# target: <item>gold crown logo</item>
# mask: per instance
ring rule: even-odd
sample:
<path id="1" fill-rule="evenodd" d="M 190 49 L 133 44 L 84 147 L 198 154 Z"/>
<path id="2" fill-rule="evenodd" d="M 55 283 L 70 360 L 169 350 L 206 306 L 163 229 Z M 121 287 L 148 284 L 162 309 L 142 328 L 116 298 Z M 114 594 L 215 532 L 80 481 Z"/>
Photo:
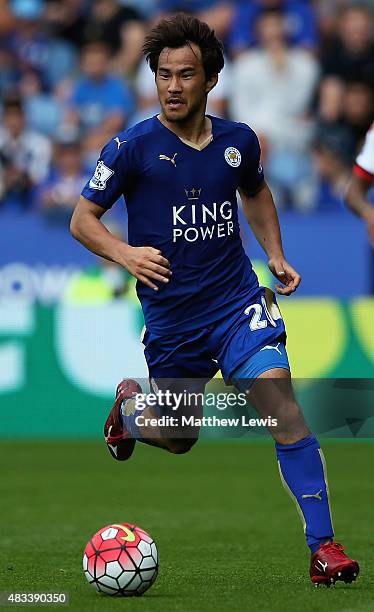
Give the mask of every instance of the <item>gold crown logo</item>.
<path id="1" fill-rule="evenodd" d="M 185 189 L 185 193 L 189 201 L 190 200 L 196 200 L 200 197 L 202 190 L 201 188 L 192 188 L 191 190 Z"/>

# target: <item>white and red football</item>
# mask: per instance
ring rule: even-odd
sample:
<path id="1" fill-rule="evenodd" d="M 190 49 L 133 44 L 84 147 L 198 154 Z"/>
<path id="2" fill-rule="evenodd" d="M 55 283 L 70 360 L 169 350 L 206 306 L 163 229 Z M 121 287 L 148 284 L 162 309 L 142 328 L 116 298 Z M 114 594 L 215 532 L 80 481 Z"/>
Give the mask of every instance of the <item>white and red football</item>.
<path id="1" fill-rule="evenodd" d="M 139 596 L 146 592 L 154 582 L 158 572 L 158 551 L 155 543 L 148 533 L 133 524 L 123 523 L 109 525 L 99 530 L 86 545 L 83 558 L 83 567 L 85 575 L 89 583 L 100 592 L 115 596 Z"/>

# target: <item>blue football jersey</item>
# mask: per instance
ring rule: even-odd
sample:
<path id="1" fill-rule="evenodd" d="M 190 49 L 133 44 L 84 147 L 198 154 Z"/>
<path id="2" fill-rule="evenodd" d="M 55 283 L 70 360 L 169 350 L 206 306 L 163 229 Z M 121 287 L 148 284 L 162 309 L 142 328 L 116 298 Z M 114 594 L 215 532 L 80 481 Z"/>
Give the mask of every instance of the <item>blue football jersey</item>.
<path id="1" fill-rule="evenodd" d="M 258 140 L 255 134 L 247 125 L 212 117 L 212 140 L 203 148 L 198 148 L 180 138 L 160 122 L 156 115 L 121 133 L 107 144 L 101 153 L 94 175 L 81 192 L 83 196 L 94 203 L 107 209 L 123 194 L 127 206 L 129 244 L 136 247 L 150 246 L 160 250 L 170 263 L 173 274 L 168 284 L 162 284 L 157 292 L 138 281 L 137 290 L 142 306 L 147 328 L 156 334 L 166 334 L 204 327 L 222 318 L 235 307 L 241 307 L 258 288 L 258 281 L 241 243 L 236 191 L 240 187 L 253 194 L 264 180 Z"/>

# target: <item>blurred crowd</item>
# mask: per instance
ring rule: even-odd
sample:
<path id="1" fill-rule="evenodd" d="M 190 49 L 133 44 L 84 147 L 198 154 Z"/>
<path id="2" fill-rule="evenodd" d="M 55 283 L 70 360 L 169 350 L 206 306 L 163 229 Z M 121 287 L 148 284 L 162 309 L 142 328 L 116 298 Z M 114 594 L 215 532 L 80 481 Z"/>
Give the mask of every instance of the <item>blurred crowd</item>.
<path id="1" fill-rule="evenodd" d="M 374 65 L 373 6 L 370 2 L 340 0 L 0 0 L 0 210 L 12 207 L 37 210 L 41 213 L 65 220 L 74 206 L 84 183 L 92 172 L 103 144 L 118 131 L 156 113 L 158 108 L 154 79 L 142 56 L 141 49 L 145 33 L 160 17 L 179 11 L 192 12 L 210 24 L 225 43 L 226 65 L 217 86 L 210 96 L 208 113 L 247 123 L 259 134 L 268 179 L 280 208 L 292 208 L 302 212 L 338 209 L 354 158 L 373 119 Z"/>

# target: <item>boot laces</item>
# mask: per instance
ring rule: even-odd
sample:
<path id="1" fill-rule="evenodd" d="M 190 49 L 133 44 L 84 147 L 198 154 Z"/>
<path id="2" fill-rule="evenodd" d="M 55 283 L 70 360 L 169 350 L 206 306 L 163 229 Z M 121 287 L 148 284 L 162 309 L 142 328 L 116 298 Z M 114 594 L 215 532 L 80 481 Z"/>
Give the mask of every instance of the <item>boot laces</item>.
<path id="1" fill-rule="evenodd" d="M 323 552 L 327 553 L 337 560 L 341 560 L 341 559 L 346 557 L 345 553 L 343 552 L 345 548 L 342 544 L 335 542 L 328 542 L 324 544 L 319 548 L 324 551 Z"/>

